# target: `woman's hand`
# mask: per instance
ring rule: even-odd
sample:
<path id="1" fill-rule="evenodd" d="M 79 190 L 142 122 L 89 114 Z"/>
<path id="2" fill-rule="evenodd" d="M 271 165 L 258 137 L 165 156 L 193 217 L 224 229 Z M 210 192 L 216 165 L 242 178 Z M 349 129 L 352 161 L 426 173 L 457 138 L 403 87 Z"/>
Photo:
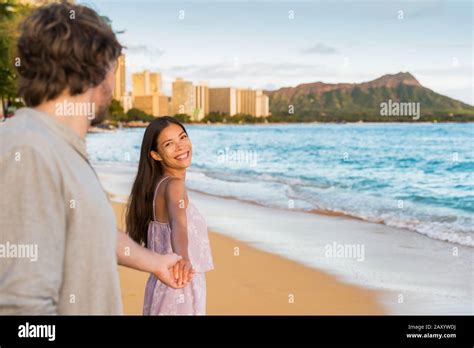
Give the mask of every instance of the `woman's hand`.
<path id="1" fill-rule="evenodd" d="M 155 263 L 156 265 L 153 274 L 162 282 L 168 286 L 175 289 L 182 288 L 187 284 L 183 282 L 179 285 L 174 274 L 174 269 L 176 268 L 179 270 L 182 257 L 176 254 L 169 254 L 163 255 L 154 253 Z"/>
<path id="2" fill-rule="evenodd" d="M 179 260 L 172 268 L 172 272 L 174 279 L 176 283 L 179 287 L 186 285 L 189 282 L 191 282 L 194 274 L 194 271 L 191 264 L 189 260 L 183 258 L 183 259 Z"/>

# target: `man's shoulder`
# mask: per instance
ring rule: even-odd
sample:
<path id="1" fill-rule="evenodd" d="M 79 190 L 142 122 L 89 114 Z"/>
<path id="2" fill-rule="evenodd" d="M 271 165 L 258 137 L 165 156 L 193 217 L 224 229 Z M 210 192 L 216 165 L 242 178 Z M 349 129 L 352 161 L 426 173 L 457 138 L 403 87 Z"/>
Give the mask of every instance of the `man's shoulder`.
<path id="1" fill-rule="evenodd" d="M 24 107 L 26 108 L 21 108 L 14 113 L 14 115 L 8 118 L 2 123 L 0 127 L 0 131 L 6 132 L 25 131 L 31 130 L 38 131 L 43 131 L 46 129 L 38 116 L 38 111 L 33 110 L 35 109 Z"/>
<path id="2" fill-rule="evenodd" d="M 44 158 L 51 158 L 54 154 L 57 146 L 54 134 L 36 117 L 30 111 L 31 109 L 25 108 L 20 110 L 12 117 L 7 119 L 0 124 L 0 157 L 8 156 L 12 153 L 24 151 L 32 152 L 37 154 Z"/>
<path id="3" fill-rule="evenodd" d="M 54 147 L 53 143 L 54 139 L 50 130 L 34 115 L 33 116 L 34 110 L 27 108 L 23 108 L 17 111 L 14 116 L 7 119 L 0 124 L 0 142 L 4 151 L 12 147 L 20 147 L 38 149 L 44 152 Z"/>

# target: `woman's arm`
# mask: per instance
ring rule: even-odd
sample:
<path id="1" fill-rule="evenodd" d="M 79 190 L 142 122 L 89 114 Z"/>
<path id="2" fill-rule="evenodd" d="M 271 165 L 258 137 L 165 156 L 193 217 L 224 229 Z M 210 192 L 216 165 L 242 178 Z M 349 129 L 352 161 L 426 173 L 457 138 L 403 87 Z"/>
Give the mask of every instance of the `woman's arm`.
<path id="1" fill-rule="evenodd" d="M 188 239 L 187 222 L 185 198 L 186 194 L 184 180 L 176 178 L 171 178 L 167 183 L 165 191 L 165 198 L 169 224 L 171 229 L 171 244 L 174 252 L 183 257 L 183 261 L 182 265 L 184 277 L 180 277 L 177 284 L 181 285 L 182 282 L 186 283 L 189 279 L 189 272 L 192 268 L 189 257 L 188 250 Z"/>

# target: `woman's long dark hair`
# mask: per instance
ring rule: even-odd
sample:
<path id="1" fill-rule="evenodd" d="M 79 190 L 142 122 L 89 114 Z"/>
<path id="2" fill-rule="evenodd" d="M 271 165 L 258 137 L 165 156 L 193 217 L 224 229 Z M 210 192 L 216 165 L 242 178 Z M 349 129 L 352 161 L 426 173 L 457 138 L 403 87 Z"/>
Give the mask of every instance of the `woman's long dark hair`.
<path id="1" fill-rule="evenodd" d="M 187 133 L 183 125 L 173 117 L 169 116 L 164 116 L 151 121 L 145 131 L 142 143 L 138 170 L 131 192 L 128 203 L 126 214 L 126 220 L 127 232 L 133 240 L 142 245 L 147 245 L 147 230 L 149 222 L 153 220 L 153 202 L 154 194 L 158 179 L 163 175 L 161 162 L 154 160 L 150 155 L 151 150 L 157 151 L 157 143 L 158 137 L 162 130 L 172 123 L 177 124 Z"/>

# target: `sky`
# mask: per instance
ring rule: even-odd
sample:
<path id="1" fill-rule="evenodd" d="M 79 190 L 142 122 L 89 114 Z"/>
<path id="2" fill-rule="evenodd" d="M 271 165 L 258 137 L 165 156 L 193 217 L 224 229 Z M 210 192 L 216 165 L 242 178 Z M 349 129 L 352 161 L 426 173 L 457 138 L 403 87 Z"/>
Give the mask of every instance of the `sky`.
<path id="1" fill-rule="evenodd" d="M 318 1 L 239 1 L 209 0 L 167 1 L 97 0 L 77 2 L 91 7 L 111 19 L 114 30 L 125 32 L 118 35 L 119 40 L 126 48 L 127 87 L 131 90 L 131 73 L 147 69 L 162 72 L 164 93 L 170 94 L 171 83 L 177 76 L 195 82 L 205 81 L 212 87 L 228 86 L 269 90 L 317 81 L 329 83 L 355 83 L 369 81 L 383 75 L 409 71 L 421 84 L 441 94 L 474 105 L 473 76 L 473 32 L 474 2 L 469 0 L 431 1 L 348 0 Z"/>

